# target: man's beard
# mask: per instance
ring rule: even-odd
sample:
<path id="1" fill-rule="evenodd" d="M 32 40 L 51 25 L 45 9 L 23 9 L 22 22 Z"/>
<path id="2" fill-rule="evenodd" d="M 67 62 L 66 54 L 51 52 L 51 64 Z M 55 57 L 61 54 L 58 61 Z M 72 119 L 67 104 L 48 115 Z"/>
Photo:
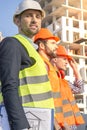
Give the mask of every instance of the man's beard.
<path id="1" fill-rule="evenodd" d="M 57 55 L 53 52 L 46 54 L 51 58 L 55 58 L 56 56 Z"/>

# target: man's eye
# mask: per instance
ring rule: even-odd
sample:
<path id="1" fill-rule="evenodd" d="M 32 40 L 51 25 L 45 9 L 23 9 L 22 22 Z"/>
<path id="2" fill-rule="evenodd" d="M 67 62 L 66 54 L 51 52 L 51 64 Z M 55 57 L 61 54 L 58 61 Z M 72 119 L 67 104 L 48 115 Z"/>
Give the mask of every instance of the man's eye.
<path id="1" fill-rule="evenodd" d="M 27 17 L 31 17 L 33 16 L 29 14 L 27 15 L 25 16 Z"/>
<path id="2" fill-rule="evenodd" d="M 38 18 L 42 18 L 41 15 L 37 15 L 36 17 Z"/>

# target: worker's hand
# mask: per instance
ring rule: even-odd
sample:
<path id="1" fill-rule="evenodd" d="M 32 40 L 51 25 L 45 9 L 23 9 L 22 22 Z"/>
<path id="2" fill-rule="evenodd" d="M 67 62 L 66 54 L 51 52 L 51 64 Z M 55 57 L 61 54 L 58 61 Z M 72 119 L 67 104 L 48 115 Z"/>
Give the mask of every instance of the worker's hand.
<path id="1" fill-rule="evenodd" d="M 74 58 L 71 59 L 73 60 L 69 60 L 69 63 L 71 67 L 72 68 L 76 79 L 81 80 L 82 78 L 78 69 L 78 65 Z"/>
<path id="2" fill-rule="evenodd" d="M 78 65 L 74 58 L 71 59 L 73 60 L 69 60 L 69 63 L 73 70 L 74 70 L 78 69 Z"/>

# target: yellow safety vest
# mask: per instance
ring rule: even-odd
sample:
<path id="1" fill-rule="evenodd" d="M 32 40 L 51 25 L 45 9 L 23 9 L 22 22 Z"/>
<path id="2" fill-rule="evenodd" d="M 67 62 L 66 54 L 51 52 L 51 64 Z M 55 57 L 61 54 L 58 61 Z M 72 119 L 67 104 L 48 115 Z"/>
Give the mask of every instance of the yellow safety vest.
<path id="1" fill-rule="evenodd" d="M 23 106 L 35 107 L 42 108 L 54 108 L 54 105 L 52 95 L 51 86 L 48 78 L 47 73 L 44 62 L 43 61 L 37 52 L 34 48 L 30 43 L 29 39 L 22 35 L 18 34 L 13 37 L 17 39 L 18 39 L 21 44 L 23 45 L 27 52 L 29 56 L 35 59 L 36 63 L 30 67 L 28 68 L 26 68 L 20 71 L 19 76 L 19 80 L 20 84 L 19 89 L 19 95 L 22 102 Z"/>

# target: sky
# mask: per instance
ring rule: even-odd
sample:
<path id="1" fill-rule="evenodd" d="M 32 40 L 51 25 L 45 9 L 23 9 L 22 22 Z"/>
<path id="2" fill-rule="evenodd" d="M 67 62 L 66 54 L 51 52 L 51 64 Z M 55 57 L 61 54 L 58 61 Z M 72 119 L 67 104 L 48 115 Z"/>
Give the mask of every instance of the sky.
<path id="1" fill-rule="evenodd" d="M 0 0 L 0 33 L 1 31 L 4 37 L 9 36 L 11 36 L 17 33 L 18 33 L 17 27 L 13 22 L 13 15 L 16 9 L 16 8 L 18 5 L 22 0 Z"/>

